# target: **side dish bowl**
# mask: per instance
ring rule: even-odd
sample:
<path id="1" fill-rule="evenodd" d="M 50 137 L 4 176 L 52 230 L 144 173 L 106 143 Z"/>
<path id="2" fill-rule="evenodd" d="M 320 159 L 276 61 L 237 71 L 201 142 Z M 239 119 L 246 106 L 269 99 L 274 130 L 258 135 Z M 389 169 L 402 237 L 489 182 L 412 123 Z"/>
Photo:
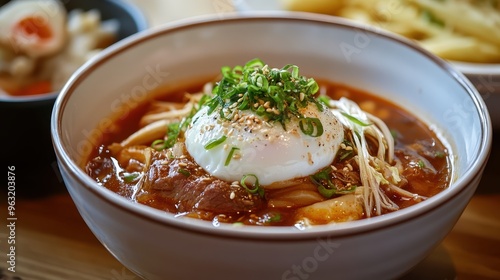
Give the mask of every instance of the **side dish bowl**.
<path id="1" fill-rule="evenodd" d="M 491 122 L 483 99 L 465 76 L 440 59 L 406 40 L 384 32 L 371 31 L 344 20 L 325 16 L 299 13 L 271 13 L 265 14 L 226 15 L 222 18 L 214 16 L 179 21 L 131 37 L 107 49 L 77 72 L 64 87 L 55 104 L 52 117 L 52 137 L 60 169 L 66 186 L 85 222 L 106 248 L 130 270 L 147 279 L 307 279 L 382 279 L 392 279 L 407 273 L 427 256 L 451 230 L 474 193 L 479 182 L 489 154 L 492 135 Z M 131 108 L 147 99 L 149 93 L 160 87 L 180 84 L 217 75 L 221 66 L 241 64 L 257 56 L 271 65 L 297 64 L 303 75 L 331 80 L 363 89 L 393 101 L 422 119 L 448 144 L 453 163 L 452 183 L 448 189 L 416 205 L 381 216 L 357 221 L 319 226 L 303 230 L 293 227 L 237 226 L 179 217 L 129 201 L 93 181 L 82 168 L 82 162 L 120 108 Z"/>
<path id="2" fill-rule="evenodd" d="M 2 155 L 2 163 L 17 166 L 19 182 L 18 194 L 25 196 L 39 196 L 55 191 L 64 190 L 57 168 L 50 135 L 50 117 L 55 100 L 60 90 L 53 92 L 22 96 L 12 96 L 5 94 L 0 94 L 0 122 L 4 135 L 0 142 L 5 149 Z M 99 11 L 102 20 L 114 20 L 118 23 L 117 34 L 117 39 L 120 40 L 147 28 L 147 21 L 144 15 L 135 6 L 124 1 L 111 0 L 101 1 L 89 1 L 70 0 L 61 2 L 67 11 L 80 10 L 84 11 L 95 10 Z M 56 16 L 53 11 L 48 10 L 47 15 Z M 11 1 L 0 1 L 1 6 Z M 32 150 L 36 150 L 35 155 Z M 43 186 L 39 185 L 43 182 Z"/>

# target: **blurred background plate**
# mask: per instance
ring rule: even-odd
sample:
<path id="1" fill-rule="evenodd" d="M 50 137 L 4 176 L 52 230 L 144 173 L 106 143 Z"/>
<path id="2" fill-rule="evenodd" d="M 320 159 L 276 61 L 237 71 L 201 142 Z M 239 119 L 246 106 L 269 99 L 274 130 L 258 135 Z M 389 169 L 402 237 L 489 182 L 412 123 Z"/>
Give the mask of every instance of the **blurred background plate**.
<path id="1" fill-rule="evenodd" d="M 50 119 L 53 105 L 59 91 L 55 91 L 51 93 L 18 97 L 0 96 L 0 127 L 2 134 L 0 139 L 1 151 L 0 161 L 2 169 L 8 166 L 16 166 L 17 196 L 35 197 L 64 190 L 64 186 L 59 174 L 50 136 Z M 62 2 L 67 10 L 79 9 L 86 11 L 97 8 L 101 15 L 101 20 L 116 19 L 119 24 L 117 32 L 117 39 L 120 40 L 147 28 L 148 22 L 144 14 L 134 4 L 119 0 L 67 0 Z M 0 1 L 0 5 L 5 5 L 8 1 Z"/>
<path id="2" fill-rule="evenodd" d="M 500 110 L 496 109 L 500 106 L 500 63 L 478 63 L 455 61 L 450 61 L 451 64 L 464 74 L 465 74 L 478 90 L 485 101 L 491 117 L 493 126 L 496 130 L 500 129 Z M 341 1 L 314 0 L 303 2 L 292 0 L 234 0 L 233 2 L 236 10 L 242 13 L 260 11 L 284 11 L 288 9 L 287 5 L 294 3 L 292 9 L 297 10 L 303 10 L 309 13 L 311 7 L 324 7 L 317 12 L 328 14 L 332 12 L 327 7 L 336 3 L 341 3 Z M 384 27 L 383 18 L 379 23 L 375 28 Z M 383 9 L 391 9 L 391 2 L 387 0 L 388 6 Z M 393 5 L 392 8 L 394 11 L 398 8 Z M 496 51 L 500 53 L 500 45 Z M 500 9 L 497 17 L 500 19 Z M 396 17 L 395 12 L 391 15 Z M 500 32 L 498 28 L 495 31 Z M 390 17 L 391 13 L 386 16 Z"/>

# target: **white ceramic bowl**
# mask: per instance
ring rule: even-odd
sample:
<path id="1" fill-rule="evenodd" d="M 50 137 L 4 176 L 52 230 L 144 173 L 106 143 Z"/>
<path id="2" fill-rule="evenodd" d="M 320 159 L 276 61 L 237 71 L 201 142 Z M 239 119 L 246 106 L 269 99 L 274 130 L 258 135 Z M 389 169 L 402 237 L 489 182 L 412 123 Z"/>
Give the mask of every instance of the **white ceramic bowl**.
<path id="1" fill-rule="evenodd" d="M 61 171 L 68 190 L 86 223 L 107 249 L 128 268 L 146 279 L 379 279 L 399 277 L 416 265 L 434 249 L 450 231 L 468 203 L 478 184 L 491 146 L 491 123 L 482 98 L 465 77 L 446 63 L 409 42 L 385 33 L 375 33 L 339 19 L 317 15 L 278 13 L 280 14 L 213 17 L 181 21 L 133 36 L 107 50 L 79 70 L 65 86 L 55 104 L 52 120 L 52 136 Z M 271 65 L 298 64 L 304 75 L 339 81 L 383 96 L 394 101 L 420 117 L 441 135 L 449 145 L 454 158 L 453 184 L 448 189 L 417 205 L 378 217 L 341 224 L 318 226 L 301 231 L 293 227 L 236 227 L 225 224 L 214 226 L 210 222 L 186 218 L 176 218 L 171 214 L 133 203 L 96 184 L 80 167 L 82 156 L 93 146 L 94 138 L 120 106 L 131 106 L 143 100 L 148 93 L 160 85 L 180 83 L 217 74 L 222 65 L 238 65 L 258 56 Z"/>

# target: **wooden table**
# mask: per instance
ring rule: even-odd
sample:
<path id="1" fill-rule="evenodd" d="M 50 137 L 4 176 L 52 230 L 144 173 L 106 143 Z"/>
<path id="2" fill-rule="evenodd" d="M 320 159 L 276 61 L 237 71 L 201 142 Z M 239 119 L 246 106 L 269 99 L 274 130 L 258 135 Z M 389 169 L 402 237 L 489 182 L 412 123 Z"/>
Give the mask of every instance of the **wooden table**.
<path id="1" fill-rule="evenodd" d="M 16 262 L 15 273 L 8 271 L 9 246 L 8 242 L 10 234 L 9 228 L 4 224 L 7 220 L 7 197 L 5 184 L 0 193 L 0 219 L 2 223 L 0 230 L 0 279 L 41 279 L 54 280 L 103 279 L 126 280 L 139 279 L 122 265 L 97 241 L 80 216 L 60 180 L 54 174 L 54 160 L 51 165 L 40 168 L 38 174 L 26 174 L 23 162 L 1 162 L 6 173 L 6 165 L 14 165 L 18 168 L 16 204 L 15 221 Z M 431 255 L 402 279 L 500 279 L 500 184 L 498 179 L 500 168 L 500 139 L 496 139 L 490 160 L 483 179 L 475 195 L 453 230 Z M 153 25 L 162 23 L 165 18 L 160 19 L 153 17 Z M 148 12 L 161 11 L 153 6 L 146 7 Z M 190 8 L 190 13 L 200 14 L 205 12 Z M 164 1 L 155 0 L 147 3 L 159 4 Z M 194 0 L 185 3 L 197 6 Z M 136 3 L 143 3 L 147 1 L 129 0 Z M 157 16 L 166 16 L 162 13 Z M 497 134 L 500 137 L 500 130 Z"/>
<path id="2" fill-rule="evenodd" d="M 106 279 L 125 280 L 140 279 L 124 267 L 97 241 L 80 216 L 65 189 L 60 185 L 56 188 L 51 188 L 48 194 L 31 197 L 20 191 L 16 198 L 16 227 L 15 231 L 16 251 L 16 273 L 7 272 L 8 248 L 7 243 L 10 232 L 4 224 L 0 229 L 0 244 L 1 248 L 0 265 L 3 274 L 16 279 L 45 279 L 50 280 L 65 279 Z M 497 137 L 484 177 L 475 195 L 453 230 L 433 253 L 417 267 L 402 279 L 500 279 L 500 185 L 498 180 L 500 161 L 500 141 Z M 2 224 L 7 220 L 7 195 L 3 191 L 0 200 L 0 209 Z M 58 185 L 58 181 L 51 184 Z"/>

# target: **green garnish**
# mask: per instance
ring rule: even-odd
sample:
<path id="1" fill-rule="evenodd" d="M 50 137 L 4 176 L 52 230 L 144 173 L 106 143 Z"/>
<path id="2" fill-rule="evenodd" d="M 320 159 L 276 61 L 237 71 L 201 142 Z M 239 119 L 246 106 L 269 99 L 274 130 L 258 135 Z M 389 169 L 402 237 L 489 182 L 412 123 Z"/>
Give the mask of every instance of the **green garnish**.
<path id="1" fill-rule="evenodd" d="M 337 157 L 339 161 L 342 161 L 347 159 L 350 158 L 355 155 L 355 154 L 352 142 L 346 139 L 344 139 L 340 148 L 337 153 Z M 343 148 L 341 147 L 346 146 Z"/>
<path id="2" fill-rule="evenodd" d="M 183 176 L 189 177 L 191 175 L 189 171 L 185 169 L 180 168 L 178 171 L 179 173 L 185 175 Z"/>
<path id="3" fill-rule="evenodd" d="M 440 151 L 436 151 L 434 156 L 438 158 L 444 158 L 446 155 L 444 152 Z"/>
<path id="4" fill-rule="evenodd" d="M 223 142 L 228 138 L 224 135 L 217 139 L 213 139 L 211 140 L 206 144 L 205 144 L 204 148 L 207 150 L 209 150 L 216 147 L 217 146 L 223 143 Z"/>
<path id="5" fill-rule="evenodd" d="M 355 117 L 344 112 L 342 112 L 340 113 L 352 122 L 358 125 L 362 126 L 366 127 L 364 126 L 369 126 L 370 124 L 365 123 Z"/>
<path id="6" fill-rule="evenodd" d="M 204 95 L 200 100 L 197 105 L 192 108 L 189 114 L 185 117 L 179 122 L 174 122 L 167 125 L 167 130 L 166 134 L 165 139 L 159 139 L 152 142 L 151 147 L 158 151 L 169 148 L 173 147 L 176 142 L 177 142 L 182 130 L 183 132 L 185 130 L 191 122 L 193 117 L 198 111 L 201 106 L 208 100 L 208 96 Z"/>
<path id="7" fill-rule="evenodd" d="M 240 181 L 241 186 L 247 190 L 250 194 L 258 194 L 262 197 L 264 197 L 264 189 L 260 187 L 259 181 L 256 175 L 252 174 L 246 174 L 248 175 L 244 175 Z M 246 182 L 246 181 L 249 177 L 253 177 L 255 179 L 255 183 L 253 184 L 253 188 L 251 188 L 247 187 Z"/>
<path id="8" fill-rule="evenodd" d="M 301 118 L 299 121 L 299 125 L 302 132 L 307 135 L 314 137 L 317 137 L 323 134 L 323 128 L 322 124 L 320 120 L 316 118 Z"/>
<path id="9" fill-rule="evenodd" d="M 274 213 L 270 213 L 266 216 L 268 217 L 267 222 L 269 223 L 276 222 L 280 222 L 281 220 L 281 214 L 278 212 L 272 212 Z"/>
<path id="10" fill-rule="evenodd" d="M 311 181 L 317 186 L 319 192 L 322 196 L 326 198 L 330 198 L 335 195 L 339 195 L 343 194 L 352 193 L 356 188 L 356 186 L 352 186 L 348 189 L 343 190 L 339 189 L 337 185 L 331 180 L 330 175 L 333 170 L 329 167 L 324 168 L 318 172 L 310 176 Z"/>
<path id="11" fill-rule="evenodd" d="M 160 151 L 166 148 L 168 148 L 167 141 L 163 139 L 158 139 L 154 141 L 153 141 L 151 145 L 151 148 L 156 149 L 154 150 Z"/>
<path id="12" fill-rule="evenodd" d="M 230 162 L 233 157 L 235 151 L 240 149 L 236 147 L 232 147 L 227 157 L 225 162 L 225 166 L 228 166 Z"/>
<path id="13" fill-rule="evenodd" d="M 300 109 L 307 107 L 311 103 L 315 103 L 320 111 L 324 111 L 324 105 L 314 97 L 319 89 L 318 85 L 314 79 L 305 77 L 299 75 L 299 68 L 295 65 L 289 64 L 280 69 L 274 68 L 271 69 L 259 59 L 253 59 L 243 66 L 227 67 L 222 67 L 221 71 L 223 76 L 220 82 L 217 83 L 213 90 L 214 96 L 205 104 L 209 107 L 208 114 L 218 111 L 222 119 L 228 119 L 232 117 L 235 110 L 251 110 L 268 122 L 279 122 L 286 130 L 286 123 L 293 117 L 300 119 L 304 119 Z M 322 130 L 316 129 L 317 133 L 310 133 L 311 136 L 321 136 Z M 303 132 L 307 134 L 309 126 L 305 126 Z M 319 120 L 311 122 L 315 124 L 319 123 Z M 317 124 L 316 128 L 320 128 Z"/>
<path id="14" fill-rule="evenodd" d="M 318 101 L 322 102 L 323 103 L 327 106 L 329 106 L 329 105 L 331 98 L 329 96 L 323 95 L 318 97 Z"/>
<path id="15" fill-rule="evenodd" d="M 123 172 L 123 177 L 124 181 L 128 183 L 132 182 L 138 177 L 139 177 L 140 174 L 137 172 L 130 173 L 126 172 L 124 174 Z"/>

